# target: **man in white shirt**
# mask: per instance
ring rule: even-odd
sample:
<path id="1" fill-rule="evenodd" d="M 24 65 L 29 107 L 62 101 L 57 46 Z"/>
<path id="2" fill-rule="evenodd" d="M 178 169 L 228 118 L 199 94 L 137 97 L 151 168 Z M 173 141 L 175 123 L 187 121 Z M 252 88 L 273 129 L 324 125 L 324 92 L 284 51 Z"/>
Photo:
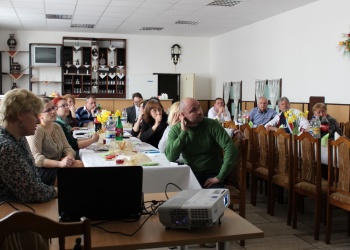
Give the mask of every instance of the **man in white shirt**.
<path id="1" fill-rule="evenodd" d="M 135 124 L 134 123 L 138 117 L 139 113 L 140 105 L 143 100 L 143 99 L 142 95 L 138 92 L 137 92 L 133 94 L 132 97 L 134 105 L 130 107 L 126 108 L 127 118 L 127 122 L 133 124 Z"/>
<path id="2" fill-rule="evenodd" d="M 304 130 L 308 131 L 309 127 L 309 121 L 304 117 L 300 115 L 301 111 L 297 109 L 291 108 L 290 107 L 290 103 L 288 98 L 286 97 L 282 97 L 277 101 L 279 109 L 281 112 L 265 125 L 266 129 L 273 131 L 277 131 L 279 127 L 283 127 L 287 133 L 292 133 L 292 129 L 285 116 L 284 112 L 289 111 L 287 110 L 292 110 L 293 114 L 295 114 L 298 118 L 298 123 L 300 124 L 299 131 L 300 132 L 304 131 Z"/>
<path id="3" fill-rule="evenodd" d="M 217 98 L 216 97 L 215 102 L 213 107 L 209 109 L 208 114 L 208 118 L 215 119 L 216 119 L 220 122 L 231 121 L 231 115 L 229 111 L 225 108 L 225 106 L 224 102 L 222 98 Z"/>

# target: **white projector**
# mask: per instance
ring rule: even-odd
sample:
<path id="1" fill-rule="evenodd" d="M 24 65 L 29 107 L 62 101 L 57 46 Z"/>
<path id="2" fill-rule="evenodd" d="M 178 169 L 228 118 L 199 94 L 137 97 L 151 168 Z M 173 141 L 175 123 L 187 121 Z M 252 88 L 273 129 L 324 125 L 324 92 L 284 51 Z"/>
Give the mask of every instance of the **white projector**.
<path id="1" fill-rule="evenodd" d="M 190 229 L 192 227 L 207 227 L 211 226 L 223 215 L 224 211 L 230 203 L 230 194 L 228 189 L 199 189 L 197 190 L 184 190 L 178 193 L 160 206 L 158 211 L 160 222 L 167 228 L 186 228 Z"/>

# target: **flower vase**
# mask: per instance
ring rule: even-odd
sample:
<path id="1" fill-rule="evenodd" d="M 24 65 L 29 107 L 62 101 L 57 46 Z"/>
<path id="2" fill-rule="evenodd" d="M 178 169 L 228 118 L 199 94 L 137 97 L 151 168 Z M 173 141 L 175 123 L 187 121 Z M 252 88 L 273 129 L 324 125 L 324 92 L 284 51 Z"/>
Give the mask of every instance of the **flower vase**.
<path id="1" fill-rule="evenodd" d="M 293 124 L 292 134 L 294 135 L 298 135 L 299 133 L 299 126 L 298 126 L 295 124 Z"/>

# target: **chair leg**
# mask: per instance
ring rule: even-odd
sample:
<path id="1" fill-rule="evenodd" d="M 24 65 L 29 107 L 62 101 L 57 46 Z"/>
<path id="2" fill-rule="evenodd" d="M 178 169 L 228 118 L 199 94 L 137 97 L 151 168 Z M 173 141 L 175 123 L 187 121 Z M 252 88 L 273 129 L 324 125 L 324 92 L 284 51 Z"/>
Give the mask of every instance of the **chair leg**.
<path id="1" fill-rule="evenodd" d="M 287 210 L 288 208 L 287 215 L 287 225 L 289 226 L 291 225 L 292 215 L 293 198 L 292 190 L 288 189 L 288 197 Z"/>
<path id="2" fill-rule="evenodd" d="M 245 246 L 245 240 L 240 240 L 240 246 Z"/>
<path id="3" fill-rule="evenodd" d="M 327 216 L 326 221 L 327 219 L 326 225 L 326 229 L 325 242 L 326 244 L 330 244 L 330 240 L 332 224 L 332 205 L 328 204 L 327 205 Z M 349 230 L 348 231 L 349 233 Z"/>
<path id="4" fill-rule="evenodd" d="M 293 221 L 292 226 L 294 230 L 297 226 L 297 220 L 298 210 L 299 204 L 298 206 L 299 200 L 298 195 L 295 193 L 293 193 L 293 204 L 292 221 Z"/>
<path id="5" fill-rule="evenodd" d="M 251 192 L 251 204 L 254 206 L 256 206 L 256 202 L 257 196 L 256 198 L 257 192 L 257 177 L 256 177 L 252 174 Z"/>
<path id="6" fill-rule="evenodd" d="M 319 240 L 320 222 L 321 222 L 322 210 L 322 200 L 318 200 L 316 197 L 316 202 L 315 206 L 316 206 L 315 212 L 315 216 L 314 233 L 314 238 L 315 240 Z"/>
<path id="7" fill-rule="evenodd" d="M 347 224 L 348 228 L 346 229 L 348 229 L 348 233 L 347 236 L 350 237 L 350 213 L 348 210 L 347 212 Z"/>
<path id="8" fill-rule="evenodd" d="M 270 215 L 273 216 L 274 216 L 275 200 L 275 192 L 276 186 L 273 184 L 271 184 L 271 190 L 269 202 L 270 202 Z"/>

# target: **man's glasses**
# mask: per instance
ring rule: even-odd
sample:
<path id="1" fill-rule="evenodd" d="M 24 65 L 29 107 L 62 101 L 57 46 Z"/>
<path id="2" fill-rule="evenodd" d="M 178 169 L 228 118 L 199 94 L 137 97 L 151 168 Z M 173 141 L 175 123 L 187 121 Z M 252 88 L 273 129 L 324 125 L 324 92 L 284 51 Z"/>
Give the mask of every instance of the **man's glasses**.
<path id="1" fill-rule="evenodd" d="M 63 104 L 57 107 L 58 108 L 62 108 L 60 107 L 66 108 L 70 106 L 67 104 Z"/>
<path id="2" fill-rule="evenodd" d="M 57 111 L 58 107 L 54 106 L 52 107 L 47 109 L 41 112 L 44 113 L 48 113 L 53 111 Z"/>

